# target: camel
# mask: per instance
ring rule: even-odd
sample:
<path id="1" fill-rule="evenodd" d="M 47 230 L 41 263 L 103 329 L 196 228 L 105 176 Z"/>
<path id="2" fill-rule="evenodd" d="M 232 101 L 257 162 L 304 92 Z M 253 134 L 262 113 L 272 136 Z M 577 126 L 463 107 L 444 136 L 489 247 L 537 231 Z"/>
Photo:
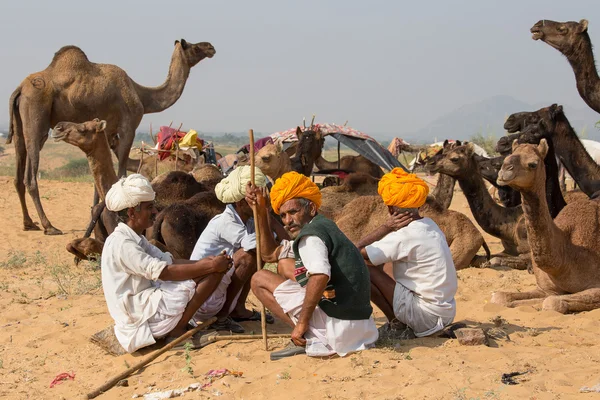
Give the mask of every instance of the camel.
<path id="1" fill-rule="evenodd" d="M 264 174 L 270 178 L 273 182 L 287 172 L 292 171 L 290 156 L 283 149 L 281 142 L 277 141 L 276 143 L 268 143 L 255 154 L 255 161 L 256 165 Z"/>
<path id="2" fill-rule="evenodd" d="M 7 144 L 15 140 L 16 162 L 15 186 L 20 200 L 23 217 L 24 230 L 40 230 L 29 215 L 25 200 L 25 187 L 33 200 L 45 234 L 50 235 L 63 234 L 51 224 L 42 207 L 37 182 L 40 152 L 48 136 L 49 129 L 61 121 L 85 122 L 97 117 L 107 121 L 106 132 L 110 141 L 118 134 L 118 147 L 113 149 L 119 161 L 118 176 L 126 175 L 126 165 L 135 132 L 144 114 L 160 112 L 174 104 L 181 96 L 191 68 L 207 57 L 212 58 L 215 53 L 214 47 L 206 42 L 191 44 L 182 39 L 176 42 L 166 81 L 160 86 L 152 88 L 137 84 L 120 68 L 114 65 L 91 63 L 81 49 L 75 46 L 65 46 L 55 54 L 49 66 L 44 70 L 30 75 L 24 79 L 10 97 L 10 124 Z"/>
<path id="3" fill-rule="evenodd" d="M 213 216 L 223 211 L 225 205 L 218 201 L 213 189 L 207 189 L 206 185 L 195 181 L 192 175 L 181 171 L 173 171 L 156 177 L 152 184 L 157 194 L 156 199 L 158 205 L 165 208 L 157 217 L 157 223 L 146 233 L 150 239 L 158 240 L 177 258 L 188 258 L 199 235 Z M 79 148 L 85 153 L 101 199 L 104 200 L 106 194 L 118 178 L 113 168 L 109 145 L 104 130 L 107 122 L 96 119 L 80 124 L 69 122 L 61 122 L 53 129 L 52 136 L 55 140 L 62 140 Z M 94 207 L 92 219 L 99 222 L 95 229 L 95 240 L 87 237 L 92 231 L 89 227 L 84 238 L 76 239 L 67 245 L 67 250 L 80 259 L 91 259 L 101 252 L 106 237 L 113 231 L 117 224 L 116 214 L 103 207 L 103 202 Z"/>
<path id="4" fill-rule="evenodd" d="M 535 40 L 541 40 L 560 52 L 566 57 L 572 68 L 575 76 L 577 89 L 580 95 L 586 104 L 595 111 L 600 113 L 600 79 L 595 64 L 591 41 L 587 31 L 588 27 L 588 21 L 583 19 L 579 22 L 572 21 L 566 22 L 557 22 L 549 20 L 543 20 L 539 21 L 531 28 L 532 38 Z"/>
<path id="5" fill-rule="evenodd" d="M 457 179 L 462 190 L 468 202 L 474 217 L 481 228 L 490 235 L 500 238 L 504 248 L 504 255 L 517 256 L 517 260 L 512 258 L 511 265 L 514 260 L 515 267 L 522 267 L 524 261 L 526 265 L 529 254 L 529 245 L 527 240 L 523 217 L 523 212 L 520 206 L 508 208 L 503 207 L 495 202 L 489 193 L 482 179 L 480 169 L 475 159 L 472 145 L 470 144 L 455 147 L 443 153 L 442 158 L 429 165 L 431 171 L 446 174 Z"/>
<path id="6" fill-rule="evenodd" d="M 452 199 L 455 180 L 447 175 L 439 174 L 438 182 L 434 190 L 428 197 L 425 204 L 419 210 L 421 215 L 432 219 L 440 228 L 444 234 L 451 251 L 456 270 L 467 268 L 471 266 L 481 266 L 485 259 L 489 260 L 490 256 L 489 249 L 481 234 L 469 219 L 462 213 L 444 208 L 444 203 L 439 203 L 437 199 Z M 382 225 L 388 217 L 388 209 L 379 195 L 359 197 L 348 203 L 336 217 L 335 222 L 348 238 L 355 242 Z M 480 257 L 476 254 L 483 245 L 487 257 Z"/>
<path id="7" fill-rule="evenodd" d="M 587 199 L 568 204 L 554 220 L 550 217 L 545 194 L 545 169 L 542 165 L 548 150 L 548 142 L 543 138 L 538 145 L 514 143 L 512 155 L 506 158 L 498 178 L 500 184 L 509 185 L 521 192 L 527 231 L 532 254 L 532 265 L 538 287 L 533 291 L 516 293 L 498 292 L 492 295 L 492 302 L 511 307 L 542 302 L 542 308 L 562 313 L 586 311 L 592 310 L 600 307 L 600 206 L 598 202 Z"/>
<path id="8" fill-rule="evenodd" d="M 557 156 L 584 193 L 591 197 L 592 195 L 600 190 L 600 167 L 586 150 L 564 113 L 562 106 L 555 104 L 545 107 L 533 112 L 519 114 L 523 115 L 528 114 L 530 124 L 534 124 L 541 123 L 544 131 L 547 132 L 552 141 L 555 152 Z"/>
<path id="9" fill-rule="evenodd" d="M 296 153 L 290 160 L 292 170 L 302 174 L 308 177 L 312 176 L 313 169 L 320 154 L 314 150 L 319 147 L 324 140 L 324 139 L 320 132 L 313 131 L 312 129 L 307 129 L 303 131 L 297 126 L 296 134 L 298 141 L 296 149 Z"/>

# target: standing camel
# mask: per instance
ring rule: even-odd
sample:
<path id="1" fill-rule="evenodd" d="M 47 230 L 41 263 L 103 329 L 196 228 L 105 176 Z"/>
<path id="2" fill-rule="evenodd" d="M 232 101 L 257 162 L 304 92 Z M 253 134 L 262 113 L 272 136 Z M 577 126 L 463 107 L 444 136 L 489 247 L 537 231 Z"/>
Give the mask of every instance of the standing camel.
<path id="1" fill-rule="evenodd" d="M 521 192 L 528 239 L 531 248 L 533 269 L 536 278 L 537 288 L 529 292 L 511 293 L 499 292 L 492 294 L 492 302 L 514 307 L 543 301 L 542 308 L 546 310 L 553 310 L 561 313 L 587 311 L 600 308 L 600 203 L 588 199 L 580 200 L 567 205 L 554 220 L 550 217 L 545 192 L 546 173 L 543 165 L 548 149 L 547 141 L 543 138 L 538 145 L 514 143 L 512 155 L 507 157 L 499 174 L 498 183 L 511 186 Z"/>
<path id="2" fill-rule="evenodd" d="M 37 176 L 39 164 L 39 154 L 48 137 L 48 130 L 61 121 L 85 122 L 97 117 L 107 121 L 106 132 L 110 143 L 117 143 L 113 149 L 119 161 L 118 176 L 125 176 L 129 152 L 138 126 L 144 114 L 161 112 L 174 104 L 181 95 L 192 67 L 205 58 L 214 56 L 215 50 L 211 44 L 206 42 L 191 44 L 183 40 L 176 41 L 166 81 L 158 87 L 145 87 L 134 82 L 125 71 L 115 65 L 91 63 L 82 50 L 75 46 L 65 46 L 55 54 L 51 63 L 45 70 L 29 75 L 12 94 L 9 101 L 10 125 L 7 144 L 15 140 L 16 164 L 15 185 L 22 208 L 24 230 L 37 230 L 41 229 L 30 218 L 25 200 L 25 187 L 31 196 L 46 235 L 63 234 L 50 223 L 43 209 L 38 191 Z M 118 133 L 119 140 L 113 140 Z"/>
<path id="3" fill-rule="evenodd" d="M 588 25 L 588 21 L 584 19 L 579 22 L 570 21 L 568 22 L 558 22 L 547 20 L 542 20 L 538 22 L 531 28 L 532 38 L 535 40 L 541 40 L 559 51 L 566 57 L 572 68 L 575 75 L 577 89 L 580 95 L 587 105 L 595 111 L 600 113 L 600 79 L 595 64 L 591 41 L 587 31 Z"/>

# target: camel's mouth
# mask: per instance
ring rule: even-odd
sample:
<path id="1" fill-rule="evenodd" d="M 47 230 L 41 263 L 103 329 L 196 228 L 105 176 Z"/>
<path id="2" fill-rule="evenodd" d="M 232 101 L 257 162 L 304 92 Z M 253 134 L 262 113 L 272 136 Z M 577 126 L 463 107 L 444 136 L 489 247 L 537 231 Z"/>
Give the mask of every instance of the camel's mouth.
<path id="1" fill-rule="evenodd" d="M 542 31 L 537 27 L 532 27 L 530 31 L 532 34 L 532 39 L 534 40 L 538 40 L 543 39 L 544 35 Z"/>
<path id="2" fill-rule="evenodd" d="M 66 136 L 67 135 L 63 132 L 57 132 L 56 130 L 52 130 L 51 135 L 51 136 L 54 140 L 54 142 L 58 142 L 63 140 Z"/>
<path id="3" fill-rule="evenodd" d="M 503 186 L 508 186 L 511 181 L 513 180 L 515 173 L 512 171 L 504 169 L 500 169 L 496 182 L 498 185 Z"/>

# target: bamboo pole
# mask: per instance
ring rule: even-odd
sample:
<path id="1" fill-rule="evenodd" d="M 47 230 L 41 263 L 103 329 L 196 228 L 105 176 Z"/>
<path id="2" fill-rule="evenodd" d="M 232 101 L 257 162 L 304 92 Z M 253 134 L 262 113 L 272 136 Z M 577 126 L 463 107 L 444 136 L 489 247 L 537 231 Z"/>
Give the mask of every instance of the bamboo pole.
<path id="1" fill-rule="evenodd" d="M 213 317 L 207 321 L 203 322 L 193 329 L 188 331 L 184 334 L 162 348 L 156 351 L 146 358 L 133 366 L 109 379 L 109 380 L 99 387 L 86 395 L 86 399 L 92 399 L 96 397 L 110 389 L 121 380 L 124 379 L 136 371 L 140 369 L 174 347 L 183 342 L 198 332 L 211 325 L 217 319 Z"/>
<path id="2" fill-rule="evenodd" d="M 261 256 L 260 235 L 259 224 L 257 216 L 257 212 L 256 208 L 253 208 L 253 212 L 255 228 L 256 238 L 256 253 L 257 271 L 261 270 L 262 263 Z M 249 129 L 250 151 L 251 180 L 252 187 L 255 187 L 255 159 L 254 138 L 253 129 Z M 266 352 L 268 349 L 268 343 L 266 325 L 266 312 L 264 304 L 261 304 L 261 328 L 265 349 Z"/>

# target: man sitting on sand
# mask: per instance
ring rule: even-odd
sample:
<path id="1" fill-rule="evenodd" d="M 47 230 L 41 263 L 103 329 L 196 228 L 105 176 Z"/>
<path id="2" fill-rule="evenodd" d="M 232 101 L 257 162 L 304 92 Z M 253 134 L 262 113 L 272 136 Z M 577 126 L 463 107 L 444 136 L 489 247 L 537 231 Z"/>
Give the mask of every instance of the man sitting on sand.
<path id="1" fill-rule="evenodd" d="M 235 333 L 244 333 L 244 329 L 237 321 L 247 320 L 260 321 L 260 312 L 247 310 L 245 304 L 250 288 L 249 281 L 252 275 L 257 271 L 256 260 L 256 237 L 254 230 L 253 212 L 245 199 L 245 188 L 251 178 L 251 166 L 240 166 L 234 170 L 215 187 L 215 192 L 218 199 L 227 205 L 223 213 L 216 216 L 211 220 L 197 241 L 190 258 L 196 260 L 211 256 L 215 256 L 223 252 L 233 258 L 234 268 L 227 272 L 217 288 L 195 314 L 196 319 L 205 320 L 217 315 L 217 320 L 209 329 L 225 330 Z M 255 183 L 260 187 L 264 187 L 267 182 L 266 176 L 255 167 Z M 267 323 L 273 323 L 274 319 L 271 315 L 267 315 Z"/>
<path id="2" fill-rule="evenodd" d="M 102 285 L 109 312 L 115 323 L 115 334 L 119 342 L 127 352 L 133 352 L 141 348 L 155 343 L 156 339 L 166 337 L 169 342 L 185 333 L 188 322 L 219 284 L 224 274 L 232 265 L 232 259 L 226 255 L 206 257 L 199 261 L 173 260 L 170 253 L 165 253 L 149 243 L 143 235 L 144 230 L 152 226 L 157 211 L 154 205 L 155 192 L 146 178 L 138 174 L 133 174 L 116 182 L 107 193 L 105 202 L 108 209 L 117 213 L 121 222 L 105 242 L 101 258 L 102 272 Z"/>
<path id="3" fill-rule="evenodd" d="M 247 200 L 256 210 L 259 223 L 262 259 L 267 262 L 279 262 L 279 270 L 284 276 L 263 269 L 254 275 L 251 282 L 253 292 L 267 308 L 292 328 L 292 343 L 285 349 L 271 353 L 271 360 L 277 360 L 282 358 L 305 353 L 310 356 L 328 356 L 336 353 L 341 356 L 370 347 L 379 337 L 372 315 L 369 275 L 365 263 L 358 250 L 333 222 L 317 213 L 321 203 L 321 194 L 317 186 L 306 176 L 293 172 L 288 172 L 275 181 L 271 191 L 271 204 L 274 211 L 281 216 L 286 230 L 295 241 L 282 241 L 281 246 L 276 245 L 270 233 L 267 215 L 267 196 L 266 189 L 248 187 Z"/>
<path id="4" fill-rule="evenodd" d="M 380 180 L 378 190 L 392 217 L 405 227 L 395 231 L 387 223 L 361 240 L 357 245 L 365 259 L 374 266 L 370 267 L 372 301 L 384 312 L 390 323 L 383 332 L 391 330 L 402 331 L 405 323 L 418 337 L 431 335 L 452 323 L 456 312 L 456 303 L 454 298 L 457 288 L 456 272 L 450 251 L 443 233 L 431 219 L 421 217 L 417 209 L 425 203 L 429 190 L 427 184 L 415 175 L 407 173 L 400 168 L 396 168 Z M 386 274 L 380 266 L 389 262 L 393 263 L 393 278 Z"/>

